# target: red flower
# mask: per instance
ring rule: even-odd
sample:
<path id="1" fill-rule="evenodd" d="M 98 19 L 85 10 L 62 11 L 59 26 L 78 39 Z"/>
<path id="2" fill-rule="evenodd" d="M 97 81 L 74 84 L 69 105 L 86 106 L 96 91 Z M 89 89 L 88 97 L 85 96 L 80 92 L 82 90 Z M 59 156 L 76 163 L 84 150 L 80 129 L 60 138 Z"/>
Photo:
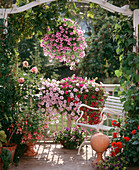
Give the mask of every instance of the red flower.
<path id="1" fill-rule="evenodd" d="M 86 99 L 87 95 L 85 94 L 83 97 L 83 99 Z"/>
<path id="2" fill-rule="evenodd" d="M 120 123 L 115 120 L 112 120 L 112 125 L 115 126 L 120 127 Z"/>
<path id="3" fill-rule="evenodd" d="M 114 157 L 115 157 L 115 152 L 111 152 L 111 156 Z"/>
<path id="4" fill-rule="evenodd" d="M 117 132 L 113 133 L 113 138 L 117 138 L 117 133 L 115 133 Z"/>
<path id="5" fill-rule="evenodd" d="M 111 145 L 112 147 L 116 147 L 116 145 L 117 147 L 116 142 L 112 142 Z"/>
<path id="6" fill-rule="evenodd" d="M 92 97 L 90 98 L 94 99 L 96 97 L 92 95 Z"/>
<path id="7" fill-rule="evenodd" d="M 139 129 L 139 124 L 138 126 L 138 131 Z"/>
<path id="8" fill-rule="evenodd" d="M 123 140 L 124 138 L 127 142 L 128 141 L 131 139 L 129 137 L 123 137 Z"/>
<path id="9" fill-rule="evenodd" d="M 95 106 L 95 103 L 91 102 L 91 105 L 94 106 Z"/>
<path id="10" fill-rule="evenodd" d="M 133 130 L 132 132 L 133 136 L 136 132 L 136 130 Z"/>
<path id="11" fill-rule="evenodd" d="M 120 150 L 122 147 L 122 143 L 121 142 L 117 142 L 116 145 Z"/>
<path id="12" fill-rule="evenodd" d="M 80 87 L 83 87 L 84 85 L 85 84 L 80 84 Z"/>
<path id="13" fill-rule="evenodd" d="M 115 126 L 117 125 L 117 121 L 116 120 L 112 120 L 112 125 Z"/>
<path id="14" fill-rule="evenodd" d="M 115 152 L 116 154 L 120 152 L 120 149 L 119 148 L 115 148 Z"/>
<path id="15" fill-rule="evenodd" d="M 67 101 L 70 102 L 70 97 L 68 97 Z"/>
<path id="16" fill-rule="evenodd" d="M 81 107 L 80 110 L 83 111 L 83 107 Z"/>
<path id="17" fill-rule="evenodd" d="M 76 96 L 79 98 L 82 96 L 79 94 Z"/>
<path id="18" fill-rule="evenodd" d="M 117 123 L 116 126 L 119 127 L 120 127 L 120 123 Z"/>
<path id="19" fill-rule="evenodd" d="M 68 91 L 65 91 L 65 94 L 68 94 Z"/>

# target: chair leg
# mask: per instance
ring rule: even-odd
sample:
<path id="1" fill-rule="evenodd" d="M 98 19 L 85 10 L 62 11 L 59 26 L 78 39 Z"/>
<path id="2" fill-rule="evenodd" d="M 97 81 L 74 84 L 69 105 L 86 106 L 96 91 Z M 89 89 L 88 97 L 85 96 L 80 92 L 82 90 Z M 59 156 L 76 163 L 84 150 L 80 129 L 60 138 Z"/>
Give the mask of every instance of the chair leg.
<path id="1" fill-rule="evenodd" d="M 91 137 L 89 137 L 83 141 L 79 147 L 77 155 L 80 155 L 80 151 L 82 147 L 86 142 L 89 138 L 90 141 Z"/>

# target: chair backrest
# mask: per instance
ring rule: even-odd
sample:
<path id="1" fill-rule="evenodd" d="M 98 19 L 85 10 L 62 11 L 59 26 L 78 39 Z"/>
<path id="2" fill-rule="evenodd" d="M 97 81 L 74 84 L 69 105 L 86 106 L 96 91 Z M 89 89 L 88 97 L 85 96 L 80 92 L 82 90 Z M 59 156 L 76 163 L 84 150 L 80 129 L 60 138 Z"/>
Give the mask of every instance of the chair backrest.
<path id="1" fill-rule="evenodd" d="M 123 103 L 121 103 L 120 98 L 121 97 L 108 96 L 105 102 L 104 107 L 106 107 L 116 112 L 118 112 L 116 113 L 120 116 L 123 116 L 123 112 L 124 106 L 123 108 Z M 108 111 L 107 113 L 109 113 Z"/>
<path id="2" fill-rule="evenodd" d="M 124 112 L 123 108 L 124 110 L 123 104 L 120 99 L 119 97 L 109 96 L 108 96 L 105 102 L 104 107 L 101 114 L 103 115 L 107 115 L 105 116 L 106 118 L 105 120 L 104 118 L 103 125 L 112 126 L 111 124 L 112 120 L 114 120 L 118 121 L 118 118 L 121 118 L 122 122 L 124 118 Z"/>

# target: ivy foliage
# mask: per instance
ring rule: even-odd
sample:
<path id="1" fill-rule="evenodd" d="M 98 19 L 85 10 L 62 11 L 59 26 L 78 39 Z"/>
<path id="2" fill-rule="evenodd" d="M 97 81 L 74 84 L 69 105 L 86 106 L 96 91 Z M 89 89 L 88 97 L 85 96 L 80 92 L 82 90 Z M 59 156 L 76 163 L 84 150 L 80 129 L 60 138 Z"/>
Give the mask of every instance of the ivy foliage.
<path id="1" fill-rule="evenodd" d="M 122 96 L 122 101 L 124 101 L 124 108 L 130 118 L 138 118 L 139 116 L 139 95 L 138 86 L 139 78 L 138 74 L 139 62 L 139 54 L 135 52 L 133 52 L 133 46 L 136 46 L 136 41 L 134 36 L 133 35 L 132 17 L 121 20 L 122 21 L 115 25 L 115 34 L 116 36 L 114 37 L 117 42 L 118 46 L 116 50 L 120 60 L 120 69 L 118 70 L 116 70 L 116 74 L 119 78 L 120 76 L 120 84 L 123 89 L 123 91 L 119 91 L 119 95 Z"/>
<path id="2" fill-rule="evenodd" d="M 2 124 L 2 126 L 5 130 L 7 128 L 12 119 L 16 109 L 15 106 L 18 99 L 18 97 L 16 91 L 16 82 L 14 78 L 14 72 L 15 62 L 14 57 L 16 56 L 15 54 L 15 50 L 16 46 L 14 42 L 14 36 L 12 28 L 8 27 L 5 27 L 3 23 L 4 23 L 4 19 L 0 19 L 0 61 L 0 103 L 0 120 Z"/>

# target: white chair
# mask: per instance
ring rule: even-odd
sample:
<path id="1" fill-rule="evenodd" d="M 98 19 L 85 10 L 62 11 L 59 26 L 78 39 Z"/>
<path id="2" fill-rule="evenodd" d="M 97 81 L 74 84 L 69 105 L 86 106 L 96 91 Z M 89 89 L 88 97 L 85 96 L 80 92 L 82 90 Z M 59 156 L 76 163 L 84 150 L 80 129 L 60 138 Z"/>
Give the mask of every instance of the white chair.
<path id="1" fill-rule="evenodd" d="M 97 108 L 91 107 L 85 104 L 81 104 L 78 108 L 77 113 L 78 111 L 78 115 L 81 111 L 81 115 L 79 118 L 76 122 L 76 125 L 80 126 L 84 128 L 86 128 L 86 134 L 88 133 L 89 135 L 89 137 L 86 136 L 85 140 L 83 141 L 78 150 L 78 155 L 80 155 L 80 151 L 82 147 L 87 141 L 87 140 L 91 139 L 91 134 L 87 129 L 87 128 L 96 130 L 98 133 L 101 129 L 102 132 L 105 131 L 107 132 L 107 136 L 110 130 L 114 128 L 111 124 L 110 122 L 113 120 L 118 120 L 118 118 L 119 118 L 123 119 L 124 117 L 123 106 L 123 102 L 122 104 L 119 97 L 109 96 L 108 96 L 106 100 L 103 108 Z M 82 111 L 80 109 L 81 107 L 85 107 L 92 110 L 99 110 L 101 111 L 100 116 L 100 123 L 91 125 L 86 123 L 81 123 L 80 120 L 81 120 L 83 115 L 84 115 L 84 111 Z"/>

